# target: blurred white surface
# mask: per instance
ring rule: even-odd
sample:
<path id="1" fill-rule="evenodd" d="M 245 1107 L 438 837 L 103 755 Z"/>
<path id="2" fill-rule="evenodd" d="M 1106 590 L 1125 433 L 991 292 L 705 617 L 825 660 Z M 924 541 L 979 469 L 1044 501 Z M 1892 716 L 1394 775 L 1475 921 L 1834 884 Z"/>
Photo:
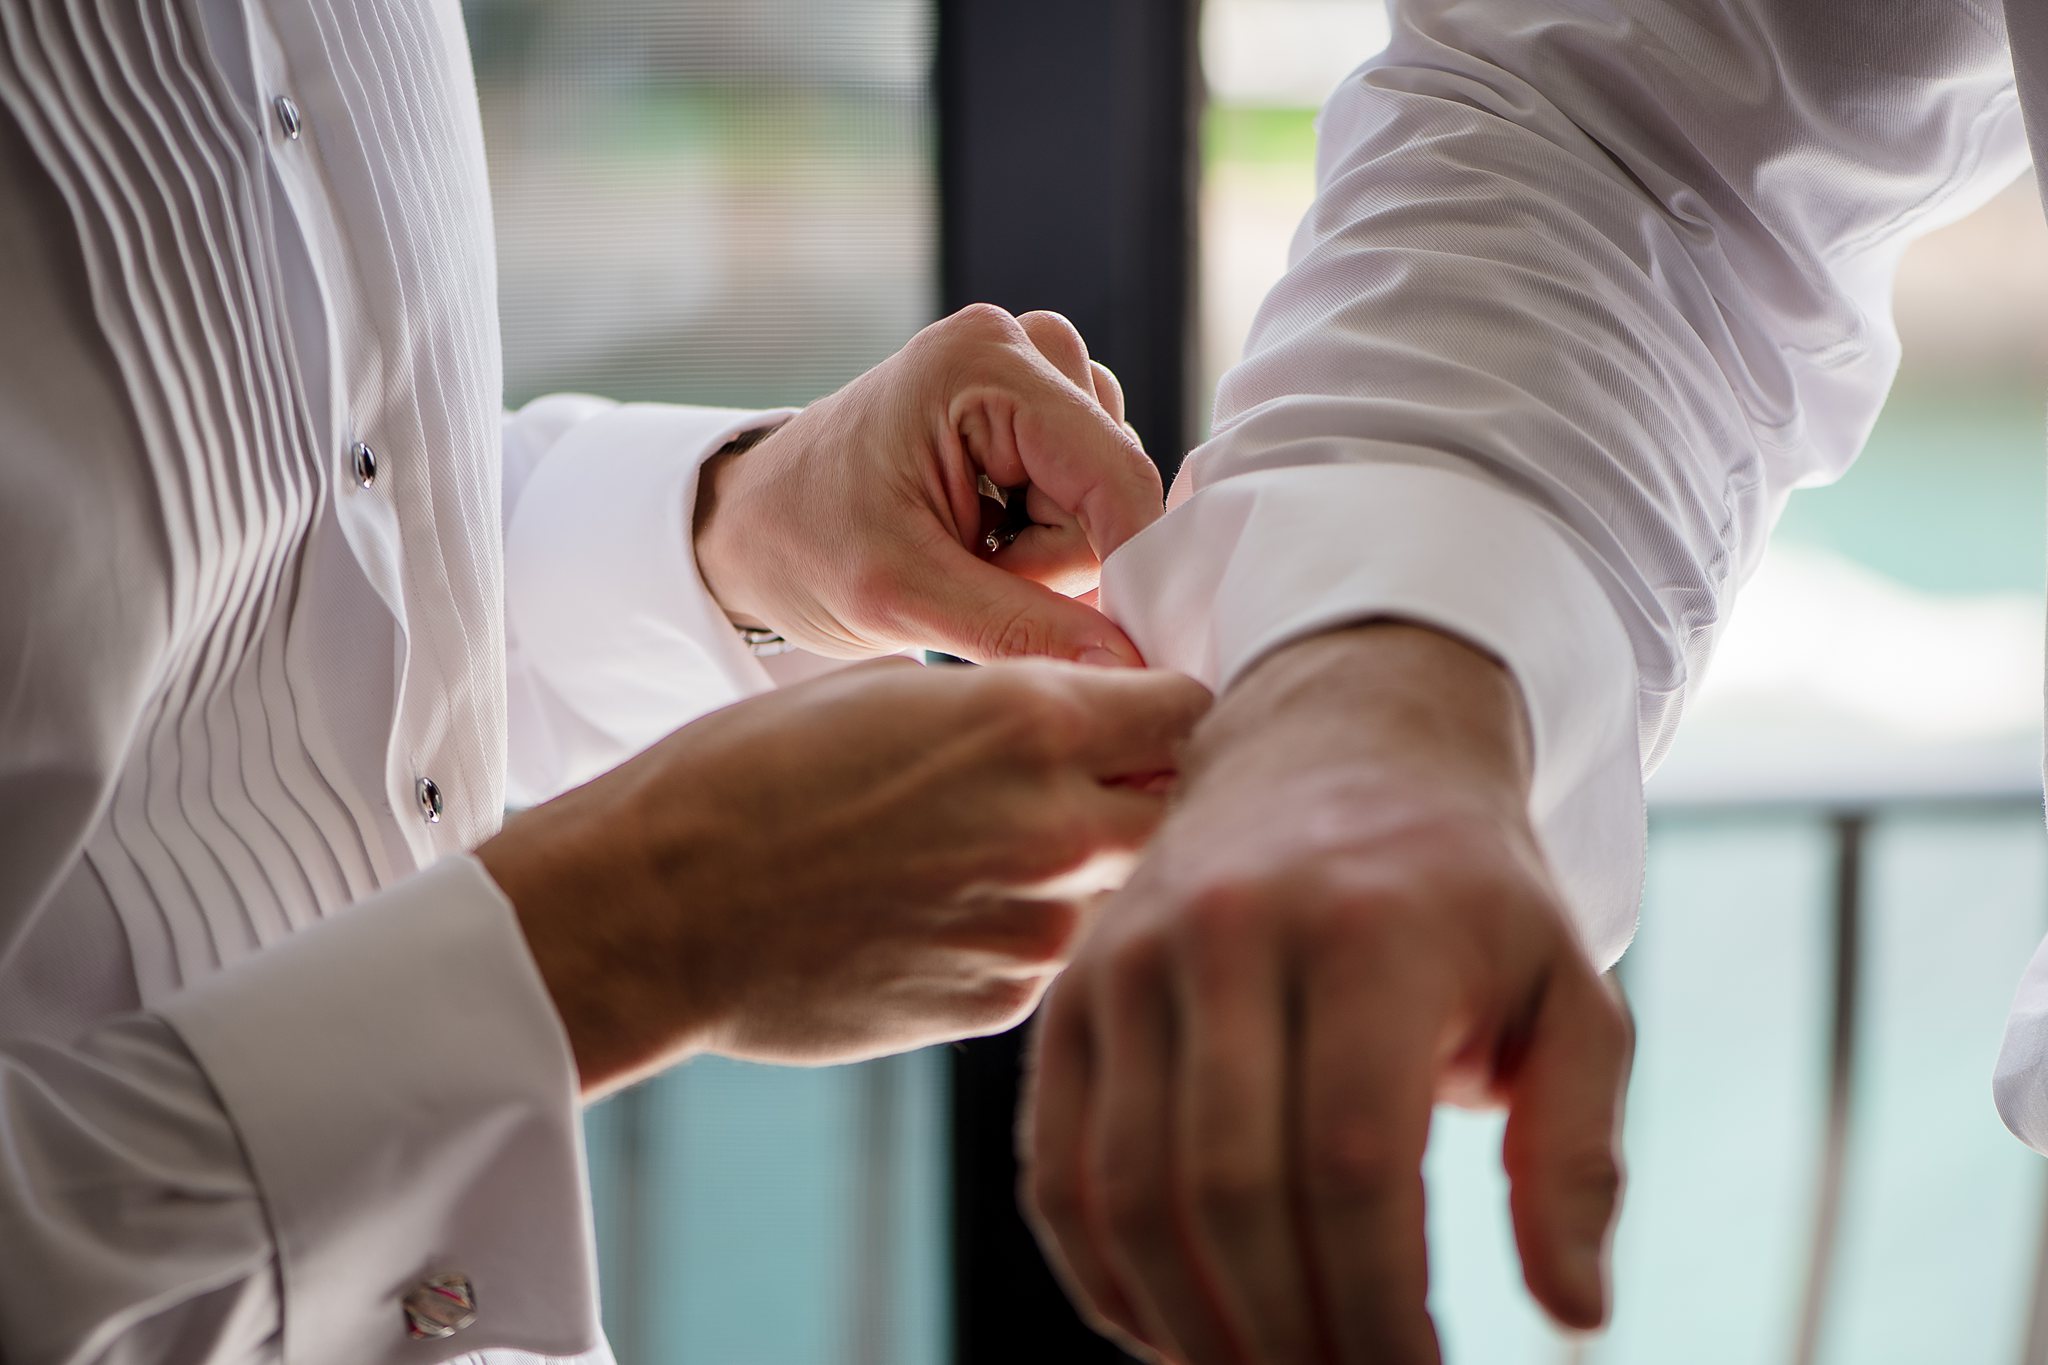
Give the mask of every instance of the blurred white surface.
<path id="1" fill-rule="evenodd" d="M 1223 103 L 1318 108 L 1345 75 L 1386 46 L 1390 32 L 1384 7 L 1373 0 L 1207 0 L 1203 15 L 1202 60 L 1212 98 Z"/>
<path id="2" fill-rule="evenodd" d="M 1653 803 L 1776 801 L 1861 802 L 1943 795 L 2026 795 L 2040 782 L 2039 738 L 2043 700 L 2042 607 L 2037 597 L 2021 592 L 1954 596 L 1921 592 L 1838 555 L 1805 546 L 1775 547 L 1743 596 L 1672 752 L 1650 785 Z"/>

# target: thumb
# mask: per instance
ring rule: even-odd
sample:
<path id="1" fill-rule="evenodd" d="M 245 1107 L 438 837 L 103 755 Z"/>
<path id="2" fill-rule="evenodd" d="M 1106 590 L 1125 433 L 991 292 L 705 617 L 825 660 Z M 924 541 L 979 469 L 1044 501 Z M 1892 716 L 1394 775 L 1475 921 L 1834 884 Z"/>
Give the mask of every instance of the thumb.
<path id="1" fill-rule="evenodd" d="M 1609 1310 L 1606 1252 L 1622 1195 L 1622 1171 L 1618 1151 L 1622 1106 L 1632 1051 L 1631 1027 L 1624 1008 L 1589 969 L 1565 969 L 1548 986 L 1511 1087 L 1511 1110 L 1502 1152 L 1511 1182 L 1510 1202 L 1516 1237 L 1529 1290 L 1557 1321 L 1587 1331 L 1602 1325 Z"/>
<path id="2" fill-rule="evenodd" d="M 917 643 L 980 663 L 1027 657 L 1052 657 L 1105 666 L 1143 667 L 1142 656 L 1121 629 L 1095 609 L 988 563 L 949 541 L 942 550 L 943 559 L 930 567 L 929 581 L 897 615 Z"/>
<path id="3" fill-rule="evenodd" d="M 1101 561 L 1164 514 L 1164 496 L 1158 471 L 1131 433 L 1092 398 L 1051 372 L 1043 374 L 1028 369 L 1016 378 L 1008 423 L 992 422 L 962 431 L 971 458 L 998 486 L 1031 485 L 1077 521 Z"/>

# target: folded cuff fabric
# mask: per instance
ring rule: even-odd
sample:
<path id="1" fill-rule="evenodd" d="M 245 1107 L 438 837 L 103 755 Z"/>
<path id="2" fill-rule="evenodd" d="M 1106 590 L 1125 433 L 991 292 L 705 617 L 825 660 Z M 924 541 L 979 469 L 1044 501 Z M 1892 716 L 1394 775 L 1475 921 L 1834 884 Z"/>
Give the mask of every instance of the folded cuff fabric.
<path id="1" fill-rule="evenodd" d="M 688 720 L 774 686 L 774 679 L 744 644 L 704 585 L 694 555 L 692 525 L 701 466 L 736 435 L 787 420 L 791 409 L 749 411 L 610 402 L 576 394 L 543 399 L 508 419 L 506 435 L 506 620 L 512 688 L 512 800 L 529 805 L 617 765 Z"/>
<path id="2" fill-rule="evenodd" d="M 232 1117 L 270 1221 L 280 1264 L 284 1358 L 294 1365 L 415 1365 L 495 1345 L 554 1356 L 587 1351 L 600 1341 L 594 1246 L 591 1242 L 576 1075 L 568 1044 L 508 902 L 475 859 L 463 855 L 443 862 L 166 1001 L 157 1012 L 180 1036 Z M 410 1340 L 402 1300 L 435 1274 L 460 1274 L 474 1286 L 478 1321 L 446 1341 Z"/>
<path id="3" fill-rule="evenodd" d="M 1332 460 L 1236 474 L 1191 493 L 1177 487 L 1174 510 L 1111 557 L 1104 570 L 1103 606 L 1155 665 L 1183 670 L 1220 689 L 1272 651 L 1313 634 L 1377 619 L 1404 619 L 1458 636 L 1500 660 L 1518 680 L 1529 714 L 1536 752 L 1531 815 L 1591 957 L 1603 970 L 1619 958 L 1634 931 L 1643 875 L 1645 819 L 1636 726 L 1636 674 L 1628 639 L 1599 580 L 1572 546 L 1570 531 L 1526 500 L 1473 476 L 1438 468 Z"/>

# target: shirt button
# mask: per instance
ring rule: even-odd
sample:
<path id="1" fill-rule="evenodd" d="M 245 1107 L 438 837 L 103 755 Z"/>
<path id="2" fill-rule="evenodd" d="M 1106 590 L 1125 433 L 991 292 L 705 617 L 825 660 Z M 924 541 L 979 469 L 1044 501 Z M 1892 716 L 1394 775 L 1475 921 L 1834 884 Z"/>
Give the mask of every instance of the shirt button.
<path id="1" fill-rule="evenodd" d="M 378 474 L 378 459 L 372 447 L 361 441 L 356 441 L 349 447 L 355 478 L 360 487 L 368 489 L 374 485 Z"/>
<path id="2" fill-rule="evenodd" d="M 290 97 L 281 95 L 274 100 L 274 108 L 282 130 L 287 139 L 295 141 L 301 137 L 302 122 L 299 110 L 295 103 Z"/>
<path id="3" fill-rule="evenodd" d="M 439 822 L 445 809 L 443 796 L 436 782 L 429 777 L 422 776 L 416 781 L 416 797 L 421 813 L 428 824 L 435 824 Z"/>
<path id="4" fill-rule="evenodd" d="M 477 1321 L 474 1292 L 470 1281 L 462 1275 L 438 1275 L 421 1282 L 408 1293 L 403 1301 L 409 1336 L 415 1340 L 448 1338 Z"/>

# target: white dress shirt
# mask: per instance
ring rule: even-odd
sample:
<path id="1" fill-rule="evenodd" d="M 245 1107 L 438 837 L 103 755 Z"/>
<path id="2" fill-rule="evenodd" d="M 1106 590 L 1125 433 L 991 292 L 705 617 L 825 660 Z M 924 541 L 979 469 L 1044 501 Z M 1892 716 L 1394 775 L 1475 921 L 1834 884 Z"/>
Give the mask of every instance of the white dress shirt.
<path id="1" fill-rule="evenodd" d="M 455 0 L 4 0 L 0 42 L 0 726 L 0 1352 L 11 1364 L 92 1360 L 426 1361 L 484 1348 L 559 1356 L 600 1348 L 570 1058 L 506 904 L 464 850 L 494 830 L 499 810 L 598 771 L 692 714 L 772 681 L 728 632 L 697 583 L 686 527 L 700 457 L 762 416 L 548 400 L 500 424 L 490 228 L 473 91 Z M 1640 766 L 1659 755 L 1721 617 L 1791 487 L 1841 472 L 1875 415 L 1895 361 L 1885 282 L 1905 240 L 1977 203 L 2024 164 L 2019 106 L 1996 9 L 1962 0 L 1406 0 L 1391 49 L 1340 90 L 1323 117 L 1322 193 L 1165 520 L 1110 562 L 1105 599 L 1153 660 L 1223 681 L 1278 644 L 1324 625 L 1393 614 L 1459 631 L 1505 659 L 1528 695 L 1538 750 L 1537 818 L 1595 957 L 1613 960 L 1632 928 L 1641 867 Z M 477 1321 L 449 1340 L 408 1340 L 403 1300 L 438 1273 L 473 1285 Z M 2048 97 L 2048 22 L 2014 0 L 2013 37 L 2031 92 Z"/>
<path id="2" fill-rule="evenodd" d="M 1324 626 L 1378 616 L 1421 620 L 1465 637 L 1502 659 L 1519 679 L 1533 723 L 1537 827 L 1593 958 L 1610 965 L 1633 935 L 1643 868 L 1642 778 L 1661 759 L 1738 589 L 1754 568 L 1791 491 L 1842 475 L 1871 430 L 1897 367 L 1890 287 L 1901 252 L 1914 238 L 1972 211 L 2026 168 L 2028 139 L 2048 147 L 2048 2 L 1998 0 L 1393 0 L 1391 46 L 1341 85 L 1320 116 L 1318 196 L 1217 400 L 1215 436 L 1183 468 L 1166 518 L 1109 561 L 1101 600 L 1153 662 L 1224 683 L 1278 645 Z M 2048 1151 L 2048 943 L 2021 984 L 1996 1079 L 1999 1107 L 2016 1134 Z"/>
<path id="3" fill-rule="evenodd" d="M 509 907 L 466 851 L 494 831 L 506 802 L 533 802 L 610 766 L 695 714 L 770 684 L 698 583 L 687 530 L 698 462 L 735 434 L 778 416 L 549 399 L 502 419 L 489 198 L 465 37 L 455 1 L 8 0 L 0 10 L 0 601 L 0 1344 L 7 1363 L 174 1360 L 421 1361 L 492 1347 L 559 1357 L 601 1349 L 573 1065 Z M 411 1340 L 403 1303 L 428 1277 L 461 1275 L 477 1320 L 447 1340 Z"/>

